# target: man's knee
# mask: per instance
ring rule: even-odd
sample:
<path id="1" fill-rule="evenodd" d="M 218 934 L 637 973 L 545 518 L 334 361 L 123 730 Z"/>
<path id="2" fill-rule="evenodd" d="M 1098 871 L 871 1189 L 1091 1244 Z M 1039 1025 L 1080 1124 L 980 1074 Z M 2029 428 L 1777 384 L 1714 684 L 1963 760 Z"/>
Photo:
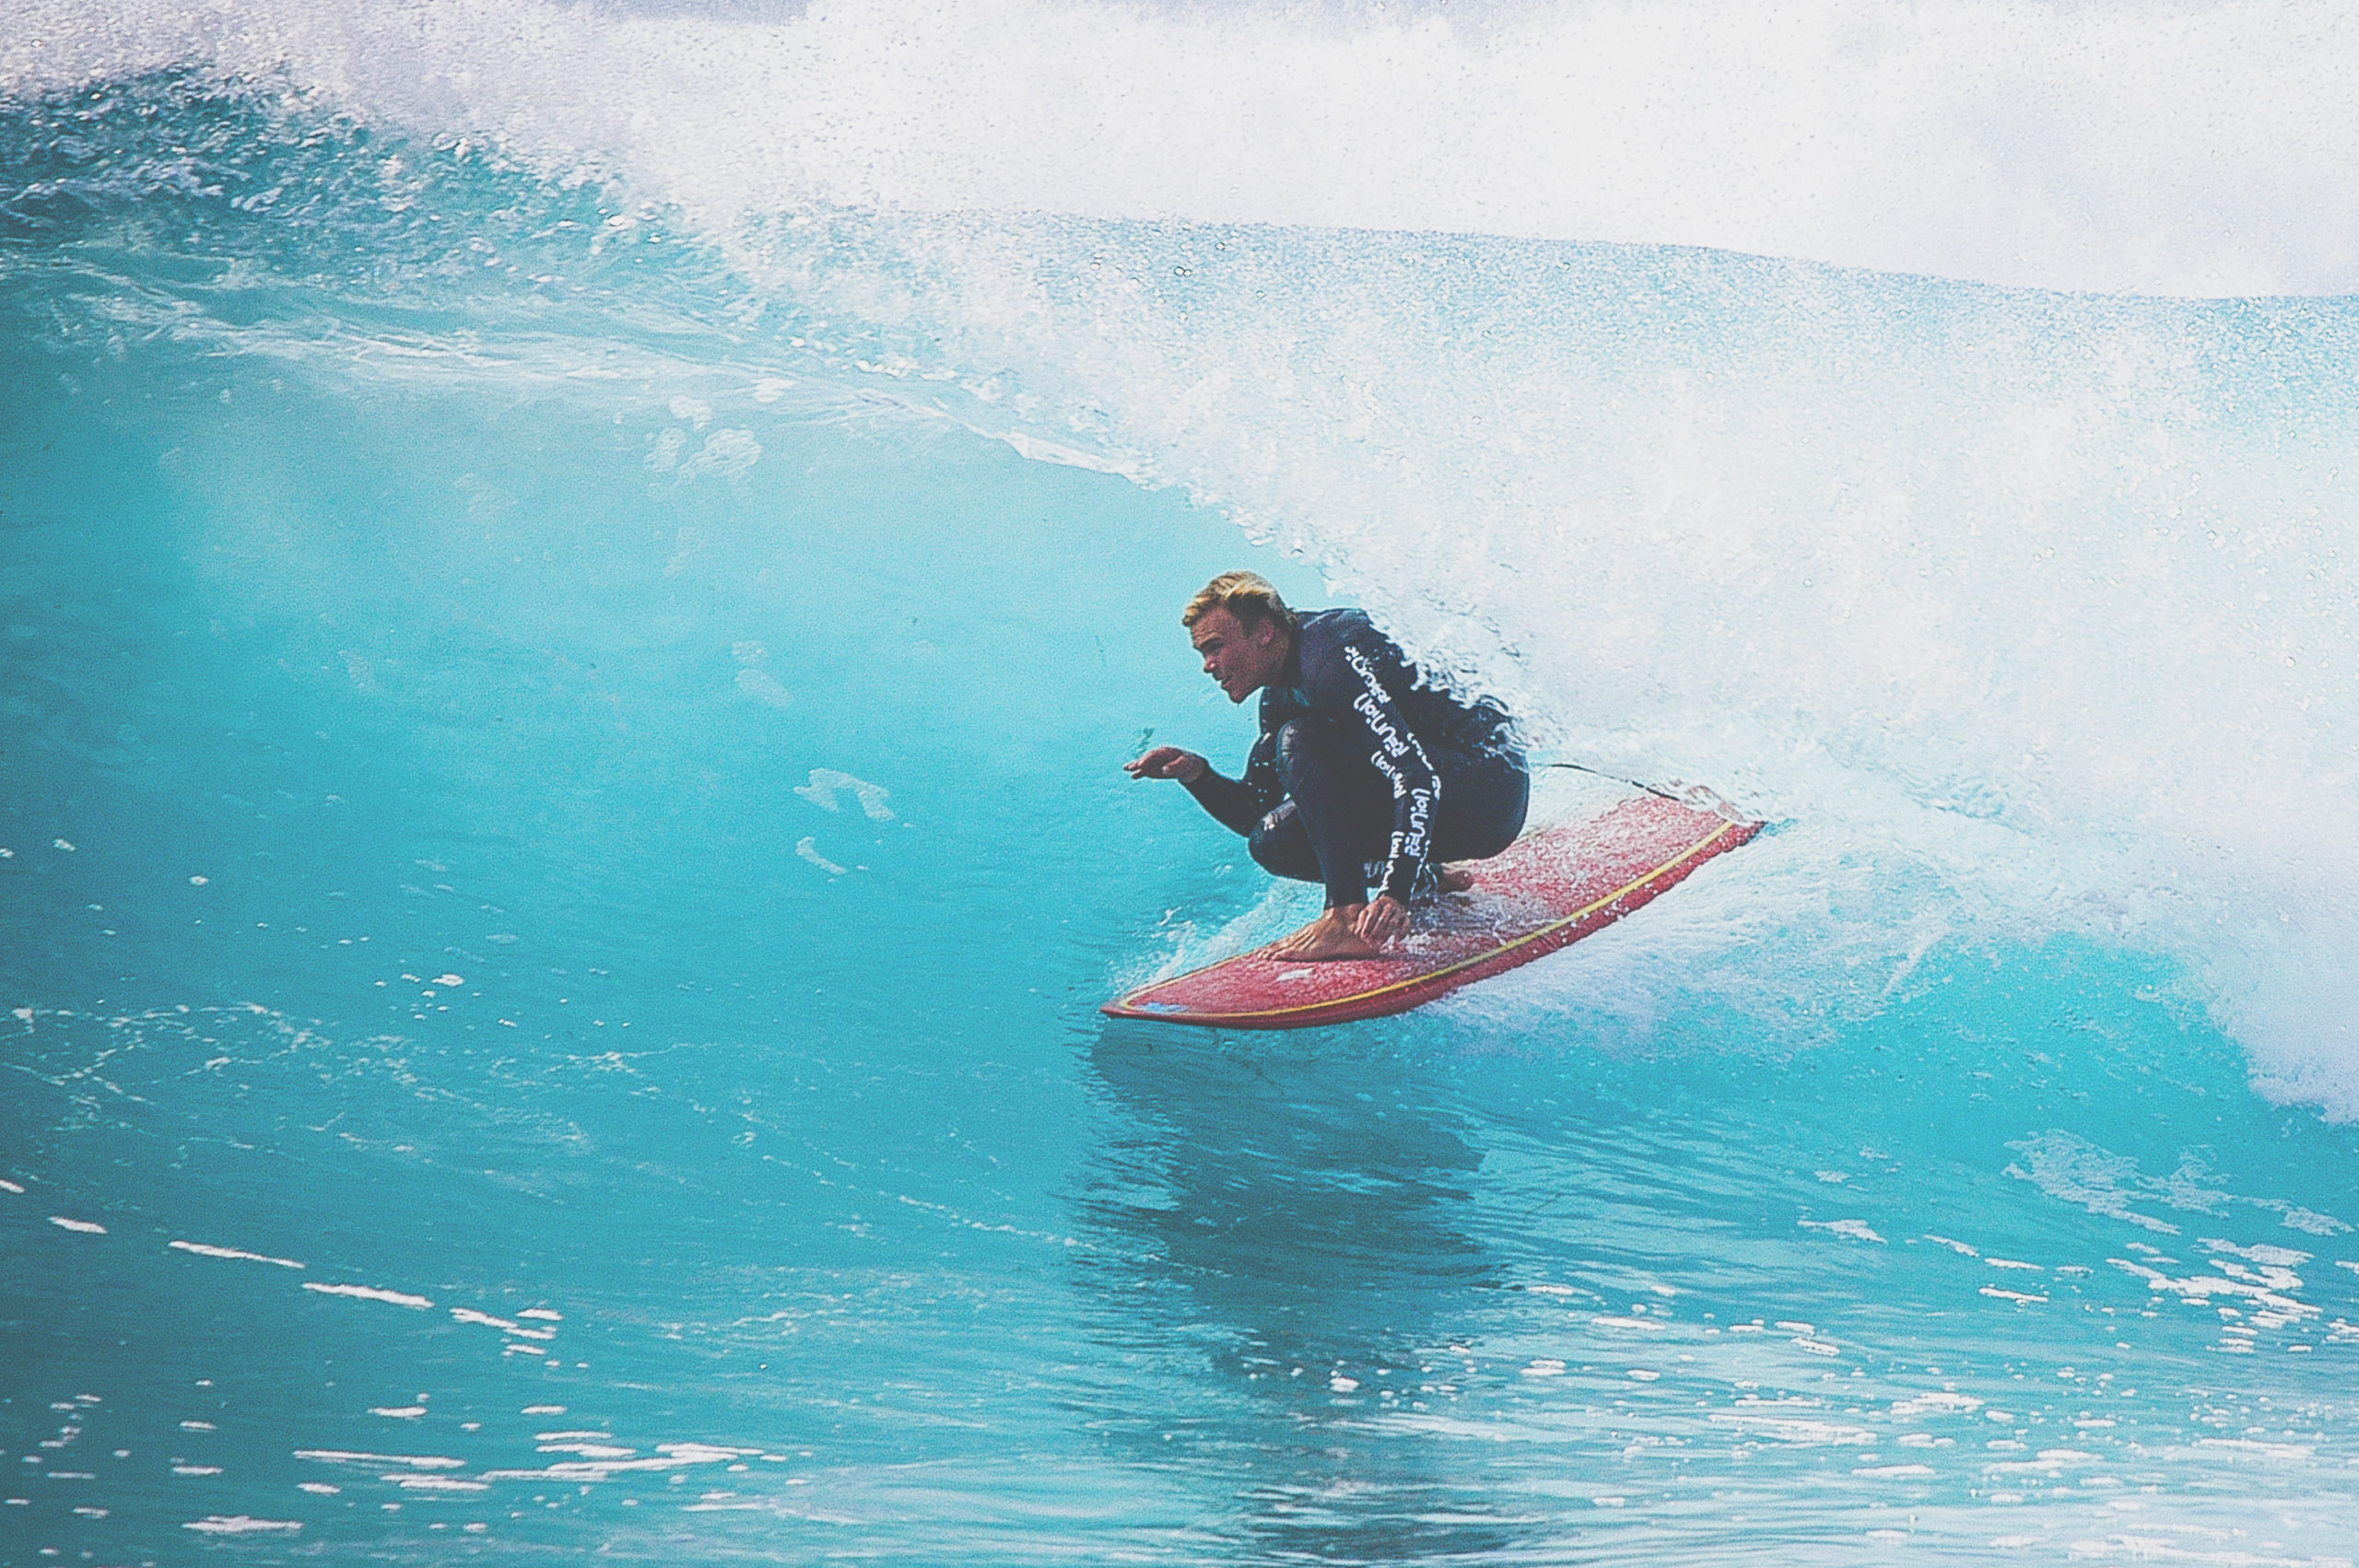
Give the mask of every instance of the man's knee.
<path id="1" fill-rule="evenodd" d="M 1498 854 L 1520 834 L 1528 820 L 1530 776 L 1521 757 L 1516 755 L 1458 770 L 1445 777 L 1442 791 L 1443 810 L 1438 813 L 1434 838 L 1435 860 L 1480 860 Z"/>

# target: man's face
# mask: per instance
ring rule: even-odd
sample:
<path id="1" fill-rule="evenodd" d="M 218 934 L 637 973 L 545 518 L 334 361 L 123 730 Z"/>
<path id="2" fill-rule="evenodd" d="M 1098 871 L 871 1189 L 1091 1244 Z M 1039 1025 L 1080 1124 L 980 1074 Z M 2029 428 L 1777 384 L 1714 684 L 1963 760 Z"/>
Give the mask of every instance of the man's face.
<path id="1" fill-rule="evenodd" d="M 1231 610 L 1217 606 L 1199 617 L 1191 630 L 1192 643 L 1203 660 L 1204 672 L 1217 682 L 1233 703 L 1240 703 L 1273 678 L 1284 665 L 1287 650 L 1287 635 L 1274 620 L 1264 620 L 1248 630 Z"/>

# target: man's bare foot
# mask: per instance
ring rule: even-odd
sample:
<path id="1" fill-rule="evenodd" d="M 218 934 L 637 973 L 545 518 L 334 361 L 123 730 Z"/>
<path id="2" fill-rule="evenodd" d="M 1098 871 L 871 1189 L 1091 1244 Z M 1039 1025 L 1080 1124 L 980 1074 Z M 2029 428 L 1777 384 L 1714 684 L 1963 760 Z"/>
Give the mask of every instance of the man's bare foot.
<path id="1" fill-rule="evenodd" d="M 1321 916 L 1274 945 L 1273 955 L 1282 959 L 1312 962 L 1373 958 L 1384 956 L 1383 951 L 1358 935 L 1354 925 L 1365 906 L 1343 906 L 1328 909 Z"/>
<path id="2" fill-rule="evenodd" d="M 1461 868 L 1445 866 L 1438 869 L 1436 875 L 1438 890 L 1445 894 L 1463 893 L 1471 890 L 1473 885 L 1473 877 L 1470 872 Z"/>

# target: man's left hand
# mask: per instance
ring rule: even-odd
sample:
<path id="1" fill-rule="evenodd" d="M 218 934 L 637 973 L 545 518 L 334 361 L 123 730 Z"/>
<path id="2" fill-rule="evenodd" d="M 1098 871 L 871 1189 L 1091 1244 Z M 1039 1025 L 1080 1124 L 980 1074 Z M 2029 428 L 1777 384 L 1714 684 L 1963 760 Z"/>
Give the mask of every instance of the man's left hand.
<path id="1" fill-rule="evenodd" d="M 1412 923 L 1409 910 L 1402 901 L 1389 895 L 1381 895 L 1371 900 L 1360 913 L 1355 924 L 1356 932 L 1365 941 L 1379 946 L 1389 945 L 1408 936 Z"/>

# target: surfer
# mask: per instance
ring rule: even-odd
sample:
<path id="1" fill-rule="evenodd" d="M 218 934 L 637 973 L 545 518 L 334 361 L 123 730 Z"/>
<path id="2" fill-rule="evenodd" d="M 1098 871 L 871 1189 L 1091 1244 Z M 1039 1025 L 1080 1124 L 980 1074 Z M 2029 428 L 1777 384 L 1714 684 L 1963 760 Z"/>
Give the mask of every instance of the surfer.
<path id="1" fill-rule="evenodd" d="M 1280 955 L 1303 960 L 1367 958 L 1410 932 L 1412 904 L 1467 885 L 1463 874 L 1442 869 L 1445 861 L 1486 859 L 1505 849 L 1522 830 L 1529 802 L 1529 773 L 1502 708 L 1489 699 L 1467 705 L 1427 685 L 1396 645 L 1357 610 L 1292 612 L 1267 580 L 1250 571 L 1218 575 L 1189 603 L 1181 618 L 1205 670 L 1235 704 L 1261 691 L 1260 732 L 1241 779 L 1222 777 L 1200 755 L 1172 746 L 1156 747 L 1124 766 L 1134 778 L 1176 778 L 1215 819 L 1247 837 L 1253 860 L 1273 874 L 1324 884 L 1326 910 L 1276 947 Z"/>

